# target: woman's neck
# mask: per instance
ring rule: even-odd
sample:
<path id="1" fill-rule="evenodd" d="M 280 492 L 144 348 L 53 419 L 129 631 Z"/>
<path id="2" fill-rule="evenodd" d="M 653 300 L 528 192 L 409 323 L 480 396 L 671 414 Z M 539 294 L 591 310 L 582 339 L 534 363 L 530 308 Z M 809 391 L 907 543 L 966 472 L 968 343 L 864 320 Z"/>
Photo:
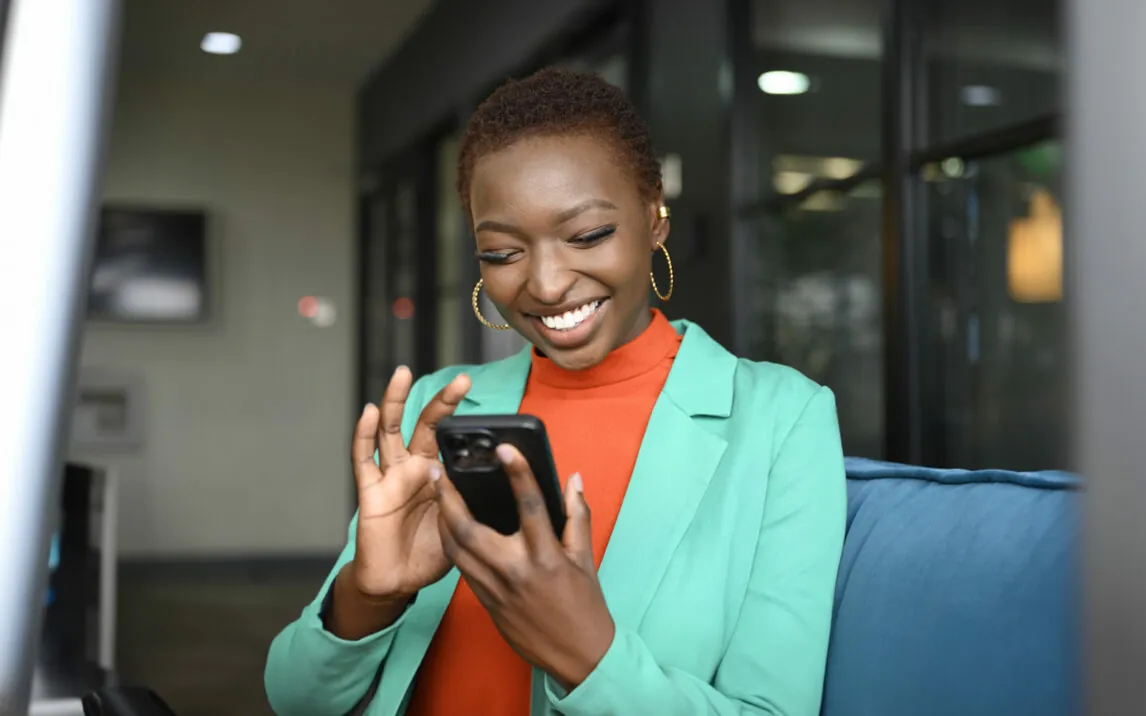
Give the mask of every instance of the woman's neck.
<path id="1" fill-rule="evenodd" d="M 614 350 L 635 340 L 644 333 L 652 321 L 653 313 L 651 306 L 647 304 L 635 315 L 633 324 L 625 334 L 623 339 L 618 346 L 614 346 Z"/>

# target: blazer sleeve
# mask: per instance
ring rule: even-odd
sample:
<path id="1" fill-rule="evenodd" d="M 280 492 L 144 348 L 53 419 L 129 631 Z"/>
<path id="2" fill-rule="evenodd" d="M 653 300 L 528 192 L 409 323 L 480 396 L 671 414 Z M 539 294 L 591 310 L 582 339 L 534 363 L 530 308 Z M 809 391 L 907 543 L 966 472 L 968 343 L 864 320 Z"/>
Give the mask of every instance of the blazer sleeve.
<path id="1" fill-rule="evenodd" d="M 269 651 L 264 677 L 265 688 L 269 703 L 277 716 L 343 716 L 352 710 L 367 693 L 378 670 L 383 668 L 396 634 L 406 618 L 405 613 L 388 628 L 357 641 L 345 641 L 328 632 L 323 623 L 324 606 L 335 577 L 343 566 L 354 558 L 357 521 L 357 511 L 349 526 L 346 544 L 316 598 L 304 608 L 300 616 L 275 637 Z M 425 399 L 425 379 L 419 379 L 412 388 L 403 418 L 403 436 L 408 440 Z"/>
<path id="2" fill-rule="evenodd" d="M 659 666 L 639 635 L 619 629 L 609 650 L 588 678 L 567 695 L 550 679 L 545 680 L 550 702 L 565 716 L 617 716 L 634 713 L 652 713 L 667 716 L 768 714 L 774 716 L 819 716 L 836 581 L 846 522 L 846 482 L 834 397 L 828 388 L 820 388 L 807 403 L 779 449 L 770 472 L 763 519 L 748 587 L 733 636 L 712 684 L 678 670 Z"/>

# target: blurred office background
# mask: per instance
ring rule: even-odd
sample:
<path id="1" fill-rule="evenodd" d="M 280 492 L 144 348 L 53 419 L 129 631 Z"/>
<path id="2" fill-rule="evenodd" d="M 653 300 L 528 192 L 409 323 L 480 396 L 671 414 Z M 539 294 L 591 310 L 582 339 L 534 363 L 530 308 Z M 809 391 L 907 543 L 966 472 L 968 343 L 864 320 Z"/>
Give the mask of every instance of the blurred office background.
<path id="1" fill-rule="evenodd" d="M 835 390 L 847 454 L 947 467 L 1068 468 L 1063 267 L 1060 3 L 1028 0 L 482 0 L 335 0 L 128 0 L 104 191 L 105 209 L 83 353 L 72 462 L 114 472 L 117 573 L 115 669 L 121 680 L 153 686 L 181 715 L 270 713 L 262 696 L 261 669 L 269 639 L 309 601 L 341 545 L 354 504 L 347 454 L 350 430 L 365 401 L 378 399 L 394 366 L 410 364 L 418 375 L 447 364 L 491 360 L 521 348 L 514 335 L 484 331 L 470 313 L 470 293 L 477 276 L 470 235 L 453 188 L 460 131 L 475 105 L 503 80 L 553 63 L 595 71 L 626 90 L 647 118 L 665 167 L 677 291 L 664 309 L 671 318 L 688 317 L 741 356 L 790 364 Z M 200 47 L 210 32 L 235 33 L 243 45 L 231 54 L 211 54 Z M 152 274 L 133 274 L 123 254 L 142 235 Z M 225 36 L 205 49 L 232 51 Z"/>

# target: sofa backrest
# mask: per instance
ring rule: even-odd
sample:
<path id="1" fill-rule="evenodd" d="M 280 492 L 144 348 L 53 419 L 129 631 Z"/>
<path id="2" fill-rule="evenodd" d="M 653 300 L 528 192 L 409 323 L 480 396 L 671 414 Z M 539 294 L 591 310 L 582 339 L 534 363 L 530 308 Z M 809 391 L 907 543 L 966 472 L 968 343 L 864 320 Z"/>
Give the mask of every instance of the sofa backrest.
<path id="1" fill-rule="evenodd" d="M 1067 473 L 941 470 L 848 459 L 848 529 L 837 585 L 834 620 L 822 714 L 828 716 L 1067 716 L 1079 713 L 1078 664 L 1078 479 Z"/>

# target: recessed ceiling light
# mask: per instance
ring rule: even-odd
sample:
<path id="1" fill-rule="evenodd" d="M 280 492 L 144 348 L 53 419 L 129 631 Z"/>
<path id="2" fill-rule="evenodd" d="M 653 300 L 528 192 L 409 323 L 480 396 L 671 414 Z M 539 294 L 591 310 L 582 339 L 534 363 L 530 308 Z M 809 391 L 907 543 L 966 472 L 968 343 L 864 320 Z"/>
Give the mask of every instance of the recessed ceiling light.
<path id="1" fill-rule="evenodd" d="M 1001 93 L 997 88 L 984 85 L 969 85 L 963 87 L 961 91 L 962 102 L 966 105 L 976 107 L 983 107 L 996 106 L 1001 104 Z"/>
<path id="2" fill-rule="evenodd" d="M 227 55 L 236 53 L 241 49 L 242 41 L 238 35 L 232 33 L 218 32 L 210 32 L 205 35 L 201 42 L 201 49 L 206 53 Z"/>
<path id="3" fill-rule="evenodd" d="M 810 81 L 807 75 L 798 72 L 786 71 L 768 71 L 758 76 L 758 87 L 767 94 L 778 95 L 799 95 L 807 92 L 810 87 Z"/>

